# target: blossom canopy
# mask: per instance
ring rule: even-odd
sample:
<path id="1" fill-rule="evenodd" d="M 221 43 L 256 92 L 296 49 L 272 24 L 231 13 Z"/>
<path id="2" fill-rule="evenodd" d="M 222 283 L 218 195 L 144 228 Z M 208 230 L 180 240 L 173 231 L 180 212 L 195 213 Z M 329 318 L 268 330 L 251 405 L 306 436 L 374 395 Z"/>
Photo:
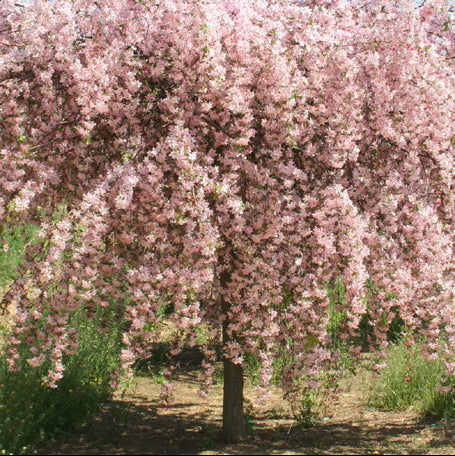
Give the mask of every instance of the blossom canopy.
<path id="1" fill-rule="evenodd" d="M 38 223 L 43 241 L 28 248 L 25 269 L 2 301 L 16 304 L 16 324 L 7 357 L 13 370 L 19 363 L 18 343 L 30 344 L 32 366 L 49 359 L 56 366 L 49 381 L 53 385 L 63 373 L 62 356 L 75 350 L 77 337 L 67 321 L 77 308 L 96 315 L 96 309 L 113 308 L 125 321 L 122 361 L 126 367 L 146 355 L 171 324 L 175 331 L 174 353 L 186 344 L 194 345 L 201 327 L 207 334 L 204 352 L 209 373 L 223 332 L 223 354 L 235 364 L 245 363 L 245 353 L 259 353 L 264 384 L 270 377 L 272 360 L 286 349 L 293 359 L 283 372 L 285 382 L 315 372 L 329 357 L 327 283 L 338 276 L 346 288 L 346 298 L 338 310 L 344 313 L 344 335 L 354 334 L 366 310 L 365 283 L 370 282 L 368 310 L 374 330 L 372 341 L 381 349 L 387 346 L 386 334 L 393 317 L 398 314 L 408 330 L 425 334 L 428 354 L 439 350 L 442 329 L 448 369 L 453 371 L 454 332 L 455 134 L 454 35 L 445 1 L 426 2 L 417 8 L 412 2 L 371 1 L 361 7 L 355 2 L 297 2 L 285 0 L 97 0 L 37 0 L 19 6 L 15 0 L 3 0 L 0 15 L 0 223 Z"/>

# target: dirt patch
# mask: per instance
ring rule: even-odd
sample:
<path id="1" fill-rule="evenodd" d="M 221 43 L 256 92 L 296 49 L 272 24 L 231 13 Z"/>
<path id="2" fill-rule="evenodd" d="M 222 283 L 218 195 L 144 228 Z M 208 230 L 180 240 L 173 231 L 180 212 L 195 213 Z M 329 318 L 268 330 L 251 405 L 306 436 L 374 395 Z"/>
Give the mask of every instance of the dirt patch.
<path id="1" fill-rule="evenodd" d="M 160 386 L 149 377 L 137 377 L 134 386 L 122 396 L 118 394 L 78 432 L 56 442 L 49 442 L 37 454 L 212 454 L 420 454 L 455 454 L 455 424 L 447 424 L 424 422 L 413 408 L 401 413 L 385 412 L 369 408 L 365 403 L 366 373 L 344 380 L 344 389 L 339 398 L 328 406 L 322 421 L 310 429 L 299 428 L 293 419 L 287 404 L 281 397 L 279 390 L 274 391 L 266 406 L 255 404 L 256 393 L 254 388 L 247 386 L 246 395 L 248 405 L 250 434 L 247 440 L 241 444 L 229 445 L 218 443 L 218 437 L 221 421 L 222 387 L 218 385 L 212 387 L 209 397 L 202 399 L 197 395 L 200 379 L 200 371 L 195 370 L 182 373 L 175 380 L 176 405 L 171 409 L 161 408 L 159 404 Z"/>

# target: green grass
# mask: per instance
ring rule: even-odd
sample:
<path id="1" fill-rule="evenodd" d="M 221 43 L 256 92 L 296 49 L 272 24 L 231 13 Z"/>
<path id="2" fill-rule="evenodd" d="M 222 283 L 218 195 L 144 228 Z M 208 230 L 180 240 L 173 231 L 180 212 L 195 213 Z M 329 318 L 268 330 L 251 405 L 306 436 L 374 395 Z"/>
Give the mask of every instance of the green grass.
<path id="1" fill-rule="evenodd" d="M 23 256 L 24 249 L 26 245 L 35 241 L 37 232 L 39 227 L 36 225 L 29 225 L 27 226 L 4 226 L 0 231 L 0 290 L 10 282 L 15 279 L 17 272 L 17 268 Z M 3 245 L 7 245 L 7 249 L 3 249 Z"/>
<path id="2" fill-rule="evenodd" d="M 418 346 L 406 346 L 402 341 L 390 346 L 387 356 L 387 367 L 381 371 L 381 377 L 373 380 L 368 401 L 370 405 L 387 410 L 404 410 L 412 406 L 418 410 L 424 415 L 437 420 L 442 419 L 451 419 L 455 417 L 455 393 L 454 389 L 446 393 L 440 392 L 438 388 L 441 384 L 441 379 L 446 378 L 442 385 L 448 385 L 453 383 L 455 379 L 446 377 L 443 362 L 439 359 L 431 360 L 424 357 Z"/>

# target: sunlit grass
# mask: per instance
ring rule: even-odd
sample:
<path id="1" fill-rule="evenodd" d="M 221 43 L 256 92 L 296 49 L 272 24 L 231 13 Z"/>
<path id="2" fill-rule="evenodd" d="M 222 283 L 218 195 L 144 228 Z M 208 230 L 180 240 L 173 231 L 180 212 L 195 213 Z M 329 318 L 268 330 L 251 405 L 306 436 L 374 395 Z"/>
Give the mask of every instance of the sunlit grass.
<path id="1" fill-rule="evenodd" d="M 387 354 L 387 365 L 381 372 L 381 377 L 372 381 L 371 390 L 368 401 L 370 405 L 388 410 L 404 410 L 412 406 L 426 416 L 430 416 L 436 419 L 449 419 L 455 417 L 455 391 L 451 387 L 454 379 L 446 377 L 443 362 L 439 359 L 429 359 L 424 356 L 418 346 L 414 345 L 408 346 L 402 342 L 400 342 L 391 346 Z M 448 392 L 441 392 L 441 386 L 447 386 Z"/>

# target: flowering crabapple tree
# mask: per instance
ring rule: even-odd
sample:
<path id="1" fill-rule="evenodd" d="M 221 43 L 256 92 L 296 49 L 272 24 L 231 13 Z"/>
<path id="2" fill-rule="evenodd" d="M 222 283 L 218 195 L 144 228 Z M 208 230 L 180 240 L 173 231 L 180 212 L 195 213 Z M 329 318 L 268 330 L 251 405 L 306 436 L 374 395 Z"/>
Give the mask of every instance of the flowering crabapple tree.
<path id="1" fill-rule="evenodd" d="M 423 334 L 428 357 L 443 352 L 448 372 L 454 372 L 455 319 L 454 290 L 455 176 L 455 117 L 454 36 L 449 7 L 442 1 L 427 1 L 416 7 L 413 1 L 391 2 L 256 0 L 64 0 L 23 2 L 3 0 L 0 12 L 0 217 L 3 223 L 39 223 L 42 242 L 29 247 L 20 277 L 11 286 L 1 305 L 16 304 L 15 324 L 6 353 L 11 370 L 21 368 L 21 346 L 30 347 L 29 365 L 51 362 L 47 384 L 55 388 L 64 373 L 64 357 L 77 350 L 77 337 L 69 319 L 76 309 L 94 316 L 99 308 L 112 308 L 124 325 L 122 363 L 125 368 L 150 355 L 152 347 L 174 328 L 171 356 L 196 343 L 197 332 L 204 328 L 205 390 L 209 385 L 219 347 L 224 361 L 223 437 L 231 442 L 245 436 L 243 413 L 243 371 L 246 354 L 255 353 L 260 361 L 263 388 L 270 382 L 273 361 L 285 351 L 291 360 L 282 371 L 284 390 L 290 392 L 297 378 L 312 378 L 330 361 L 327 282 L 339 276 L 346 288 L 346 299 L 337 310 L 345 314 L 342 337 L 353 335 L 366 308 L 365 285 L 368 278 L 374 285 L 367 305 L 374 331 L 369 342 L 381 352 L 387 347 L 387 329 L 397 313 L 410 335 Z"/>

